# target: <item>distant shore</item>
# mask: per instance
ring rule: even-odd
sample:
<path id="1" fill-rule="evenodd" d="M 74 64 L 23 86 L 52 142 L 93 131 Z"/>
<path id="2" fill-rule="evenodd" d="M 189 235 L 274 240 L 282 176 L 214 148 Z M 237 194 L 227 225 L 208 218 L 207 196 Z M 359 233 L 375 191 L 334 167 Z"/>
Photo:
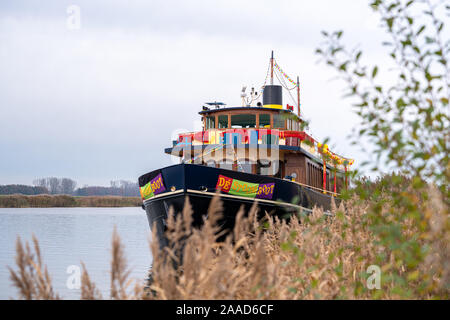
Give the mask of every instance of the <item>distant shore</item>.
<path id="1" fill-rule="evenodd" d="M 27 208 L 36 207 L 40 208 L 51 207 L 136 207 L 141 206 L 142 202 L 141 198 L 137 197 L 105 196 L 81 196 L 59 195 L 28 195 L 15 194 L 11 195 L 0 195 L 0 208 Z"/>

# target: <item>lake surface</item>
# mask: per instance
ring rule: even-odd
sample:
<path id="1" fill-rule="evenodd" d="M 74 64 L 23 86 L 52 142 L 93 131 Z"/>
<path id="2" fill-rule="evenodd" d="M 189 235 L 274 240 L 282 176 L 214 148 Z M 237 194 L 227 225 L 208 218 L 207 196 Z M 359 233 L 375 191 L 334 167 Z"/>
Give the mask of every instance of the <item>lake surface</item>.
<path id="1" fill-rule="evenodd" d="M 80 299 L 80 289 L 69 289 L 66 283 L 71 275 L 67 270 L 70 265 L 80 266 L 80 261 L 84 262 L 90 276 L 102 293 L 103 298 L 109 298 L 110 278 L 111 244 L 112 233 L 115 225 L 125 247 L 125 252 L 128 264 L 132 271 L 130 276 L 144 283 L 151 264 L 151 253 L 149 248 L 150 230 L 144 210 L 139 207 L 130 208 L 0 208 L 0 299 L 17 298 L 17 289 L 13 287 L 7 265 L 16 270 L 15 261 L 15 247 L 17 235 L 23 240 L 30 241 L 33 233 L 39 241 L 43 261 L 47 266 L 52 279 L 54 289 L 64 299 Z"/>

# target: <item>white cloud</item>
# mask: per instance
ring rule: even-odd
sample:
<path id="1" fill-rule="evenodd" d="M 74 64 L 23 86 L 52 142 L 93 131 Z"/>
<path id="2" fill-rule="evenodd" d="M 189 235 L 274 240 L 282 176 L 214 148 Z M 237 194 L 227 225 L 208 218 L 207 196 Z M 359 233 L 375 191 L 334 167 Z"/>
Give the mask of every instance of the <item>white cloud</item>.
<path id="1" fill-rule="evenodd" d="M 31 10 L 19 1 L 5 8 L 0 17 L 0 147 L 7 152 L 0 157 L 0 183 L 15 182 L 29 183 L 37 176 L 70 176 L 84 183 L 105 183 L 116 178 L 134 179 L 147 171 L 170 164 L 169 156 L 163 155 L 163 148 L 171 145 L 170 136 L 174 129 L 190 126 L 197 119 L 202 103 L 209 100 L 223 101 L 230 105 L 240 104 L 239 91 L 243 84 L 261 86 L 265 76 L 270 50 L 274 49 L 280 65 L 292 76 L 299 75 L 301 80 L 302 109 L 311 122 L 311 129 L 320 139 L 331 136 L 337 152 L 349 156 L 361 156 L 348 142 L 347 136 L 358 120 L 349 107 L 349 101 L 342 100 L 342 83 L 328 80 L 333 77 L 332 70 L 316 62 L 314 51 L 321 40 L 320 30 L 345 29 L 349 41 L 371 49 L 368 60 L 377 62 L 379 55 L 373 42 L 382 38 L 367 21 L 373 18 L 365 2 L 345 1 L 266 1 L 197 1 L 161 2 L 78 1 L 81 11 L 82 29 L 72 31 L 65 28 L 66 8 L 58 2 L 45 3 Z"/>

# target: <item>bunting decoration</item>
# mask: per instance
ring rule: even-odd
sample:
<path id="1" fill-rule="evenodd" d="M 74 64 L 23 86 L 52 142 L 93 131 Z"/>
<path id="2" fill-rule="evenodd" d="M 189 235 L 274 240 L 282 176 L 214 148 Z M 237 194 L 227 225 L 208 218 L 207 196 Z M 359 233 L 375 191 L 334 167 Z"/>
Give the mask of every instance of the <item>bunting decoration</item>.
<path id="1" fill-rule="evenodd" d="M 211 149 L 208 149 L 208 151 L 193 158 L 185 160 L 185 163 L 192 163 L 197 159 L 201 157 L 223 148 L 226 143 L 224 138 L 226 134 L 239 134 L 239 143 L 246 144 L 251 143 L 251 132 L 256 132 L 256 136 L 259 140 L 262 135 L 269 134 L 279 136 L 280 139 L 284 139 L 290 137 L 298 138 L 301 140 L 307 140 L 311 142 L 312 153 L 319 155 L 328 155 L 331 160 L 341 166 L 351 166 L 356 160 L 345 158 L 329 150 L 328 145 L 319 142 L 303 132 L 288 130 L 262 129 L 254 129 L 250 130 L 244 129 L 229 129 L 227 130 L 209 130 L 209 135 L 207 131 L 203 131 L 192 133 L 183 133 L 178 136 L 178 140 L 177 147 L 185 147 L 192 146 L 194 143 L 206 145 L 211 144 L 217 144 L 217 146 Z"/>
<path id="2" fill-rule="evenodd" d="M 354 159 L 348 159 L 340 156 L 330 151 L 329 152 L 328 146 L 327 144 L 323 144 L 319 142 L 317 142 L 317 151 L 322 154 L 326 154 L 327 155 L 338 164 L 341 165 L 349 165 L 349 166 L 353 165 L 354 161 Z"/>
<path id="3" fill-rule="evenodd" d="M 296 87 L 298 86 L 297 82 L 290 78 L 281 68 L 276 62 L 277 61 L 274 61 L 274 65 L 283 76 L 292 84 Z"/>
<path id="4" fill-rule="evenodd" d="M 224 138 L 226 134 L 238 134 L 240 144 L 247 144 L 252 143 L 251 133 L 256 133 L 255 135 L 259 140 L 264 135 L 274 135 L 282 139 L 290 137 L 298 138 L 302 141 L 306 140 L 310 141 L 311 153 L 318 155 L 327 155 L 332 161 L 332 163 L 337 164 L 342 167 L 345 166 L 352 166 L 354 163 L 354 159 L 345 158 L 329 150 L 329 145 L 321 143 L 303 132 L 288 130 L 262 129 L 253 129 L 249 130 L 245 129 L 228 129 L 224 130 L 210 130 L 209 135 L 207 131 L 198 132 L 194 133 L 180 134 L 178 140 L 177 147 L 191 146 L 195 143 L 205 145 L 218 145 L 204 153 L 185 161 L 185 163 L 193 163 L 198 158 L 223 148 L 225 144 L 230 143 Z"/>

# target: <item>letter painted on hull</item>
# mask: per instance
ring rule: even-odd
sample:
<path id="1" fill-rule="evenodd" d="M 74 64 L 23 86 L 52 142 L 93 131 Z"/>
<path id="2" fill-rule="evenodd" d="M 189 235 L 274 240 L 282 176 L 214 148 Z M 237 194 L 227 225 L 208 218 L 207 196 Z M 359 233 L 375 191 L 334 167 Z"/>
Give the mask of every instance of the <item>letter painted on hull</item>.
<path id="1" fill-rule="evenodd" d="M 216 185 L 216 189 L 218 189 L 225 193 L 241 196 L 252 198 L 265 199 L 272 199 L 275 186 L 275 183 L 260 184 L 243 181 L 237 179 L 233 179 L 219 174 L 218 180 Z"/>
<path id="2" fill-rule="evenodd" d="M 142 199 L 145 200 L 149 199 L 155 195 L 159 194 L 165 191 L 166 191 L 161 173 L 145 185 L 142 187 L 140 187 L 140 191 Z"/>
<path id="3" fill-rule="evenodd" d="M 266 184 L 259 184 L 258 191 L 256 197 L 256 198 L 263 199 L 272 199 L 273 195 L 274 187 L 275 187 L 275 183 L 268 183 Z"/>

